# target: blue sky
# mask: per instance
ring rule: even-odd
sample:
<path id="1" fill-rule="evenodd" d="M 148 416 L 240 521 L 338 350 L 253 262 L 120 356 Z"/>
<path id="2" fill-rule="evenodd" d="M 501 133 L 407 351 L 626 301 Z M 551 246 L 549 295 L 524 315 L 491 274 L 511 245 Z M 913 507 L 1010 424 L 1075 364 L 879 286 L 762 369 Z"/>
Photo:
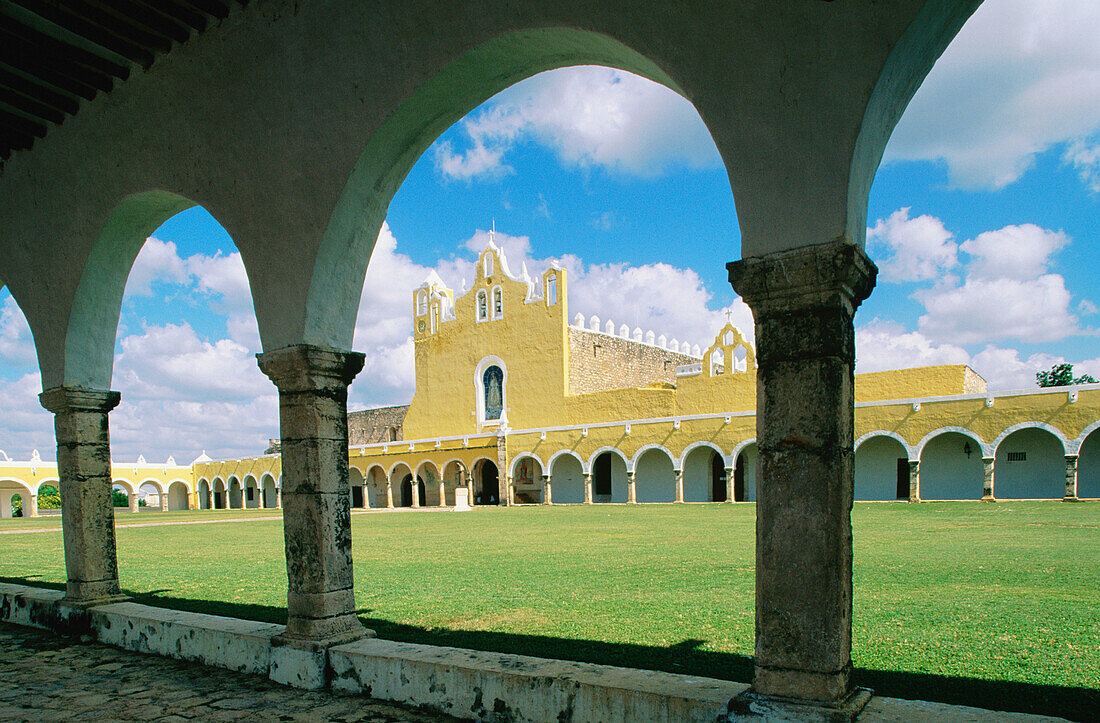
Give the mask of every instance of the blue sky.
<path id="1" fill-rule="evenodd" d="M 1100 293 L 1092 280 L 1100 263 L 1100 45 L 1094 41 L 1100 6 L 1090 0 L 987 0 L 929 75 L 891 139 L 869 201 L 867 250 L 881 268 L 878 287 L 856 317 L 858 372 L 935 363 L 970 363 L 996 390 L 1032 386 L 1035 372 L 1063 359 L 1100 378 Z M 729 183 L 713 144 L 691 105 L 661 86 L 606 68 L 580 68 L 545 73 L 502 92 L 447 131 L 419 161 L 394 197 L 368 272 L 354 344 L 369 360 L 350 394 L 352 408 L 406 402 L 412 397 L 411 290 L 433 269 L 457 289 L 472 276 L 472 262 L 493 223 L 514 270 L 525 261 L 534 275 L 555 258 L 571 272 L 570 309 L 705 346 L 730 308 L 735 322 L 751 334 L 751 315 L 727 284 L 724 263 L 739 257 L 739 235 Z M 113 387 L 124 395 L 111 420 L 114 457 L 189 460 L 205 449 L 214 457 L 258 453 L 277 432 L 277 398 L 252 358 L 260 348 L 243 269 L 230 237 L 200 208 L 166 222 L 144 247 L 128 282 L 120 324 Z M 29 330 L 6 290 L 0 293 L 0 381 L 6 424 L 0 430 L 0 448 L 21 459 L 34 448 L 53 458 L 52 422 L 34 398 L 40 387 Z"/>

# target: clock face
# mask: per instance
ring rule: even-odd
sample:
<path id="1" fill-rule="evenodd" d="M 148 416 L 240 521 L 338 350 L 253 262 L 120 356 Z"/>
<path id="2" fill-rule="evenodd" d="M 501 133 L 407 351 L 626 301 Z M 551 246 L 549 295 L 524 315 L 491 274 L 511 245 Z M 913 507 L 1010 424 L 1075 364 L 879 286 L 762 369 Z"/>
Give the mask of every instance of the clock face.
<path id="1" fill-rule="evenodd" d="M 425 323 L 422 319 L 418 324 L 418 331 L 423 332 L 424 332 L 425 328 Z"/>

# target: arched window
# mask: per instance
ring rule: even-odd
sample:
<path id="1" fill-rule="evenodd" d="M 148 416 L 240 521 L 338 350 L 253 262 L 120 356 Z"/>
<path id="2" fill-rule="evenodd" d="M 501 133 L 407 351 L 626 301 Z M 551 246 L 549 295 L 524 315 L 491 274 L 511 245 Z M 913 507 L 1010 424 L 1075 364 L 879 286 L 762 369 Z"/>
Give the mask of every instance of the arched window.
<path id="1" fill-rule="evenodd" d="M 494 272 L 493 255 L 491 252 L 484 255 L 483 260 L 483 276 L 486 278 L 491 278 Z"/>
<path id="2" fill-rule="evenodd" d="M 427 312 L 427 295 L 426 291 L 422 290 L 417 293 L 417 316 L 424 316 Z"/>
<path id="3" fill-rule="evenodd" d="M 547 280 L 546 300 L 547 306 L 551 306 L 556 305 L 558 300 L 557 291 L 557 278 L 556 274 L 548 277 Z"/>
<path id="4" fill-rule="evenodd" d="M 478 291 L 477 296 L 477 321 L 482 322 L 488 320 L 488 303 L 487 292 L 483 289 Z"/>
<path id="5" fill-rule="evenodd" d="M 499 286 L 494 288 L 492 293 L 493 297 L 493 319 L 500 319 L 503 317 L 502 296 L 502 290 Z"/>
<path id="6" fill-rule="evenodd" d="M 483 374 L 484 412 L 484 419 L 488 421 L 500 419 L 503 409 L 503 372 L 499 366 L 491 365 L 485 369 Z"/>

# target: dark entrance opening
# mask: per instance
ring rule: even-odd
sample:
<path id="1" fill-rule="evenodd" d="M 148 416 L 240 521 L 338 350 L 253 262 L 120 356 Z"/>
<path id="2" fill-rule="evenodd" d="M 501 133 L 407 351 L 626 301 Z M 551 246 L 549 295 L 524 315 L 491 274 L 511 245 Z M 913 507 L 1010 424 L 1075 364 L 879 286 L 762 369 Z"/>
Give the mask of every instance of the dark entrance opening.
<path id="1" fill-rule="evenodd" d="M 421 478 L 418 475 L 417 480 L 417 484 L 418 502 L 419 506 L 426 506 L 426 500 L 425 485 Z"/>
<path id="2" fill-rule="evenodd" d="M 604 453 L 595 460 L 592 477 L 593 483 L 593 494 L 595 502 L 610 502 L 612 495 L 612 455 L 609 453 Z"/>
<path id="3" fill-rule="evenodd" d="M 412 475 L 406 475 L 401 484 L 401 500 L 400 505 L 403 507 L 412 507 Z"/>
<path id="4" fill-rule="evenodd" d="M 744 453 L 738 455 L 735 465 L 734 474 L 734 502 L 742 502 L 745 498 L 744 486 L 745 464 Z"/>
<path id="5" fill-rule="evenodd" d="M 475 500 L 475 504 L 482 505 L 495 505 L 499 503 L 499 484 L 498 471 L 495 464 L 488 461 L 483 461 L 481 468 L 481 484 L 480 491 Z"/>
<path id="6" fill-rule="evenodd" d="M 360 508 L 364 507 L 363 500 L 363 488 L 359 485 L 355 485 L 351 487 L 352 495 L 352 506 L 356 508 Z"/>
<path id="7" fill-rule="evenodd" d="M 225 504 L 224 493 L 220 491 L 214 491 L 214 509 L 225 509 Z"/>
<path id="8" fill-rule="evenodd" d="M 897 465 L 896 499 L 909 499 L 910 486 L 909 477 L 910 469 L 909 460 L 906 458 L 897 458 Z"/>
<path id="9" fill-rule="evenodd" d="M 711 499 L 715 502 L 722 502 L 726 501 L 727 495 L 726 485 L 727 481 L 727 475 L 722 456 L 713 452 L 711 463 L 711 474 L 712 482 Z"/>

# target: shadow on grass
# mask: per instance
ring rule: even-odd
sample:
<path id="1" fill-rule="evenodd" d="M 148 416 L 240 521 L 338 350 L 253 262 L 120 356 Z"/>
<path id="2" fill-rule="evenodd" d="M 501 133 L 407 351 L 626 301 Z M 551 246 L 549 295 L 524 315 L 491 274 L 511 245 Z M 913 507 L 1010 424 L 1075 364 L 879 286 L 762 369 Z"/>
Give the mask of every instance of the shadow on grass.
<path id="1" fill-rule="evenodd" d="M 357 610 L 362 622 L 386 640 L 463 648 L 670 672 L 746 683 L 752 681 L 753 658 L 737 654 L 700 650 L 706 641 L 690 639 L 665 647 L 571 639 L 522 634 L 422 628 L 370 617 L 371 609 Z M 871 688 L 880 696 L 971 706 L 992 710 L 1052 715 L 1079 721 L 1093 720 L 1100 707 L 1100 690 L 1074 687 L 954 677 L 912 672 L 856 668 L 854 674 L 858 685 Z M 286 609 L 280 607 L 178 598 L 160 594 L 168 591 L 137 592 L 126 590 L 135 602 L 158 607 L 279 624 L 286 624 Z M 64 590 L 64 584 L 33 581 L 30 577 L 0 577 L 2 582 Z"/>

